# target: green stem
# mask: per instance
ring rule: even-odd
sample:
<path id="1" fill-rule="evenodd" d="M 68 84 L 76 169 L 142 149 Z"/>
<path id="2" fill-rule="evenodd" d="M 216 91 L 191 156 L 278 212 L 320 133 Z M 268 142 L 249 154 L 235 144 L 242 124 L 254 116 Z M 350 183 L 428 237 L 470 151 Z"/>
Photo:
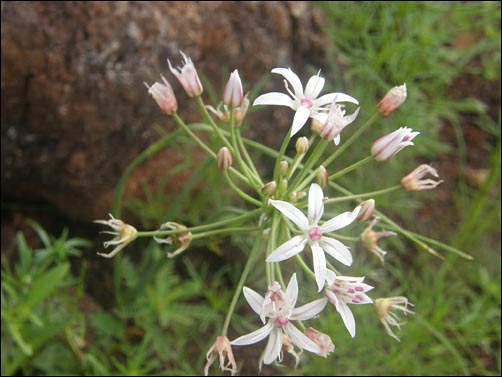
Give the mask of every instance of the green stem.
<path id="1" fill-rule="evenodd" d="M 209 230 L 216 228 L 220 228 L 228 224 L 236 225 L 235 223 L 247 220 L 252 218 L 262 213 L 262 209 L 259 208 L 244 214 L 240 216 L 234 217 L 216 222 L 187 228 L 167 230 L 145 231 L 137 231 L 137 237 L 150 237 L 155 236 L 157 237 L 166 236 L 178 233 L 187 232 L 192 232 L 192 233 Z"/>
<path id="2" fill-rule="evenodd" d="M 279 183 L 279 178 L 280 174 L 279 169 L 280 162 L 281 162 L 285 153 L 285 151 L 291 139 L 291 130 L 289 130 L 285 138 L 284 139 L 278 154 L 277 155 L 275 164 L 274 168 L 273 179 L 274 180 L 278 183 Z"/>
<path id="3" fill-rule="evenodd" d="M 345 201 L 350 200 L 362 199 L 366 198 L 370 198 L 381 195 L 396 191 L 403 188 L 402 185 L 398 185 L 387 188 L 375 191 L 366 193 L 350 195 L 345 196 L 336 198 L 327 199 L 324 204 L 328 204 L 332 203 Z"/>
<path id="4" fill-rule="evenodd" d="M 192 237 L 192 240 L 199 239 L 216 235 L 228 233 L 235 233 L 250 232 L 257 231 L 259 228 L 251 226 L 252 227 L 237 227 L 218 229 L 201 233 L 198 233 Z"/>
<path id="5" fill-rule="evenodd" d="M 221 335 L 226 336 L 229 327 L 230 321 L 235 309 L 238 299 L 240 295 L 246 279 L 252 267 L 259 252 L 261 244 L 260 242 L 255 242 L 251 253 L 247 261 L 240 278 L 235 291 L 226 316 L 223 326 Z"/>
<path id="6" fill-rule="evenodd" d="M 199 109 L 199 110 L 203 116 L 207 123 L 211 125 L 212 129 L 218 136 L 225 146 L 229 148 L 232 152 L 233 153 L 233 147 L 228 140 L 223 134 L 218 126 L 214 121 L 207 110 L 201 97 L 202 96 L 197 96 L 196 98 L 196 102 Z"/>
<path id="7" fill-rule="evenodd" d="M 227 181 L 231 187 L 240 197 L 249 202 L 257 206 L 258 207 L 262 207 L 263 203 L 254 198 L 250 196 L 244 192 L 234 184 L 228 174 L 228 170 L 224 170 L 224 175 Z"/>
<path id="8" fill-rule="evenodd" d="M 371 155 L 339 171 L 330 176 L 329 175 L 329 180 L 334 180 L 339 177 L 344 175 L 362 166 L 363 166 L 369 162 L 374 160 L 374 157 Z"/>

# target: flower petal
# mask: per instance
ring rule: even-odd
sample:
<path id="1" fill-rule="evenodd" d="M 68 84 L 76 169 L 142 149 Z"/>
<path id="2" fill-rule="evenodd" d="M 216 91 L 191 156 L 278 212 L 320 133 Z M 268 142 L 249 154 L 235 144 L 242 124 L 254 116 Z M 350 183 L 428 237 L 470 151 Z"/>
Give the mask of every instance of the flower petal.
<path id="1" fill-rule="evenodd" d="M 291 320 L 307 320 L 312 318 L 318 314 L 324 309 L 328 302 L 326 298 L 322 298 L 309 303 L 294 309 L 290 317 Z"/>
<path id="2" fill-rule="evenodd" d="M 272 92 L 261 95 L 254 100 L 253 106 L 260 105 L 273 105 L 286 106 L 296 111 L 297 106 L 290 96 L 283 93 L 276 92 Z"/>
<path id="3" fill-rule="evenodd" d="M 282 332 L 279 328 L 274 328 L 270 334 L 268 342 L 263 354 L 263 362 L 268 365 L 274 362 L 278 357 L 281 351 L 282 347 Z"/>
<path id="4" fill-rule="evenodd" d="M 322 189 L 317 183 L 313 183 L 309 189 L 308 208 L 308 218 L 310 226 L 317 225 L 324 212 L 324 203 L 323 201 L 324 197 Z"/>
<path id="5" fill-rule="evenodd" d="M 291 132 L 291 137 L 295 135 L 305 124 L 310 116 L 310 111 L 307 107 L 303 106 L 299 106 L 296 110 L 296 112 L 293 121 Z"/>
<path id="6" fill-rule="evenodd" d="M 261 315 L 262 307 L 264 299 L 262 296 L 253 290 L 249 288 L 245 287 L 243 287 L 243 293 L 248 303 L 256 314 Z M 264 323 L 263 319 L 262 320 Z"/>
<path id="7" fill-rule="evenodd" d="M 322 236 L 319 242 L 320 246 L 323 250 L 334 258 L 342 263 L 347 266 L 351 266 L 353 259 L 349 249 L 341 242 L 335 239 Z"/>
<path id="8" fill-rule="evenodd" d="M 321 77 L 320 77 L 319 74 L 312 76 L 307 83 L 304 94 L 304 96 L 312 100 L 315 100 L 323 89 L 325 83 L 325 79 Z"/>
<path id="9" fill-rule="evenodd" d="M 292 323 L 287 323 L 283 328 L 283 329 L 293 343 L 301 349 L 304 349 L 310 352 L 316 353 L 320 353 L 320 347 L 295 327 Z"/>
<path id="10" fill-rule="evenodd" d="M 355 221 L 358 215 L 361 210 L 361 206 L 357 206 L 352 212 L 345 212 L 325 222 L 321 227 L 322 233 L 332 232 L 343 228 Z"/>
<path id="11" fill-rule="evenodd" d="M 295 307 L 298 296 L 298 285 L 296 275 L 294 272 L 288 284 L 286 291 L 286 298 L 288 302 L 291 306 L 293 308 Z"/>
<path id="12" fill-rule="evenodd" d="M 298 76 L 289 68 L 275 68 L 270 72 L 280 74 L 292 85 L 295 95 L 298 100 L 302 98 L 303 96 L 303 86 Z"/>
<path id="13" fill-rule="evenodd" d="M 290 203 L 282 201 L 276 200 L 269 200 L 269 203 L 277 209 L 284 215 L 289 219 L 295 223 L 301 230 L 306 230 L 309 226 L 307 217 L 298 209 Z"/>
<path id="14" fill-rule="evenodd" d="M 341 316 L 346 327 L 350 334 L 354 339 L 356 331 L 356 326 L 354 317 L 352 312 L 348 305 L 342 300 L 339 300 L 339 305 L 337 309 Z"/>
<path id="15" fill-rule="evenodd" d="M 318 106 L 324 106 L 324 105 L 332 103 L 335 98 L 336 98 L 336 102 L 348 102 L 353 103 L 357 105 L 359 105 L 359 103 L 357 99 L 346 94 L 342 93 L 330 93 L 322 96 L 316 100 L 315 101 L 315 105 Z"/>
<path id="16" fill-rule="evenodd" d="M 267 257 L 266 262 L 279 262 L 290 258 L 299 253 L 304 249 L 307 239 L 303 236 L 296 236 L 291 239 L 287 241 L 280 246 L 275 250 Z"/>
<path id="17" fill-rule="evenodd" d="M 265 326 L 248 334 L 242 336 L 229 343 L 237 346 L 244 345 L 248 345 L 256 343 L 264 339 L 276 328 L 273 322 L 268 322 Z"/>
<path id="18" fill-rule="evenodd" d="M 333 285 L 334 284 L 336 279 L 336 273 L 328 269 L 326 271 L 326 280 L 329 286 Z"/>
<path id="19" fill-rule="evenodd" d="M 326 260 L 324 252 L 319 243 L 315 242 L 310 245 L 312 250 L 315 278 L 317 283 L 319 293 L 323 289 L 326 278 Z"/>

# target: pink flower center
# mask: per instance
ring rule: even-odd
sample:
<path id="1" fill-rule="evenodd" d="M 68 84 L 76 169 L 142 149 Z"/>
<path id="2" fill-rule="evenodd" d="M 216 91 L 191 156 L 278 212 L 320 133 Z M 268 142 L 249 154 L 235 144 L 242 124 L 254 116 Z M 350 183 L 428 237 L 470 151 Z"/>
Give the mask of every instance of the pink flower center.
<path id="1" fill-rule="evenodd" d="M 285 326 L 288 322 L 288 320 L 287 318 L 279 317 L 274 320 L 274 324 L 279 328 L 281 328 Z"/>
<path id="2" fill-rule="evenodd" d="M 309 233 L 309 238 L 313 241 L 319 241 L 321 238 L 322 237 L 322 233 L 319 227 L 316 226 L 311 229 Z"/>
<path id="3" fill-rule="evenodd" d="M 309 98 L 305 97 L 300 100 L 300 104 L 310 109 L 311 108 L 312 108 L 314 104 L 312 100 Z"/>

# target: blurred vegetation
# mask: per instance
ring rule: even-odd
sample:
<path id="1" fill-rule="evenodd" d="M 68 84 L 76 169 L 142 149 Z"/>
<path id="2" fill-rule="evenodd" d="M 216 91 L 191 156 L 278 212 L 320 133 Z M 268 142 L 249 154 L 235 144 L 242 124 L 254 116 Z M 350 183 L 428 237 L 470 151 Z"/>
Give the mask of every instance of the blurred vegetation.
<path id="1" fill-rule="evenodd" d="M 354 270 L 376 288 L 372 297 L 406 294 L 417 308 L 399 334 L 400 344 L 386 335 L 370 305 L 354 307 L 358 335 L 352 340 L 332 306 L 315 326 L 330 334 L 337 348 L 327 360 L 307 354 L 297 370 L 277 368 L 277 374 L 307 375 L 501 375 L 500 330 L 500 108 L 496 121 L 487 115 L 487 107 L 476 98 L 453 98 L 448 91 L 456 77 L 466 73 L 488 80 L 500 80 L 500 2 L 325 2 L 317 4 L 326 19 L 326 31 L 334 43 L 330 47 L 331 71 L 323 73 L 331 90 L 349 93 L 360 100 L 362 120 L 390 87 L 407 82 L 409 98 L 401 108 L 365 134 L 359 149 L 346 160 L 347 164 L 365 157 L 372 140 L 403 125 L 422 132 L 415 145 L 387 163 L 385 169 L 361 169 L 338 182 L 356 192 L 370 191 L 393 184 L 420 161 L 433 162 L 441 155 L 451 156 L 462 173 L 468 164 L 461 120 L 466 115 L 491 138 L 483 150 L 490 173 L 484 184 L 476 189 L 466 185 L 461 175 L 455 192 L 451 194 L 451 213 L 461 213 L 460 223 L 451 225 L 451 218 L 426 218 L 435 235 L 476 256 L 472 263 L 449 254 L 443 262 L 402 242 L 385 239 L 384 248 L 390 251 L 384 268 L 357 246 Z M 206 352 L 217 335 L 243 264 L 232 250 L 238 248 L 247 252 L 250 246 L 241 239 L 214 239 L 190 249 L 190 255 L 170 260 L 156 243 L 139 240 L 113 261 L 113 274 L 102 288 L 108 291 L 109 302 L 97 302 L 87 287 L 89 280 L 87 255 L 96 253 L 87 240 L 71 238 L 66 228 L 58 238 L 48 235 L 38 224 L 30 222 L 43 247 L 32 250 L 22 233 L 17 234 L 18 257 L 11 262 L 2 257 L 1 322 L 1 375 L 135 375 L 142 374 L 201 375 Z M 179 138 L 169 145 L 187 158 L 173 171 L 163 172 L 156 187 L 144 186 L 144 196 L 126 204 L 128 209 L 137 216 L 145 229 L 174 218 L 188 225 L 225 216 L 230 200 L 215 170 L 194 157 L 188 139 Z M 377 206 L 397 216 L 413 231 L 423 199 L 432 209 L 436 200 L 425 193 L 400 193 L 379 199 Z M 164 188 L 182 169 L 192 169 L 193 174 L 179 196 L 166 196 Z M 439 137 L 443 126 L 453 127 L 456 139 L 447 143 Z M 232 324 L 239 334 L 248 330 L 245 319 L 237 315 Z M 461 36 L 474 37 L 474 43 L 461 44 Z M 245 363 L 255 371 L 255 360 Z M 260 279 L 258 270 L 249 279 Z M 350 136 L 350 126 L 341 138 Z M 220 374 L 214 365 L 210 373 Z M 160 138 L 167 135 L 159 128 Z"/>

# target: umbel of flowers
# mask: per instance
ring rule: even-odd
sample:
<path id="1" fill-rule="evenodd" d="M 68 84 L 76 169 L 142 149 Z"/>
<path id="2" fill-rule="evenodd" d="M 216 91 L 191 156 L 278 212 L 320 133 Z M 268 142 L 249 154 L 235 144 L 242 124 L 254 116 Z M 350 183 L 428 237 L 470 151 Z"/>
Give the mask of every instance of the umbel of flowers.
<path id="1" fill-rule="evenodd" d="M 336 349 L 330 335 L 319 330 L 316 319 L 326 311 L 335 310 L 351 337 L 356 337 L 356 318 L 363 314 L 356 307 L 366 304 L 373 305 L 386 333 L 399 340 L 390 327 L 400 328 L 401 324 L 397 312 L 412 314 L 410 301 L 404 296 L 371 299 L 369 292 L 377 289 L 356 272 L 344 274 L 341 269 L 350 271 L 356 255 L 349 245 L 357 240 L 383 264 L 386 253 L 378 244 L 381 237 L 402 235 L 423 249 L 436 253 L 428 246 L 377 211 L 375 197 L 399 190 L 414 191 L 433 189 L 443 181 L 423 178 L 427 173 L 438 179 L 438 171 L 427 165 L 421 165 L 393 186 L 356 194 L 338 184 L 336 179 L 368 164 L 374 164 L 374 169 L 385 168 L 385 163 L 414 142 L 419 133 L 404 125 L 366 145 L 362 133 L 378 120 L 389 115 L 405 102 L 407 93 L 405 84 L 392 88 L 363 122 L 358 122 L 362 111 L 357 99 L 348 94 L 337 92 L 322 94 L 326 82 L 320 72 L 310 77 L 305 86 L 290 68 L 274 68 L 271 72 L 283 78 L 285 91 L 260 94 L 253 102 L 253 106 L 269 105 L 286 107 L 293 111 L 291 126 L 277 151 L 257 143 L 251 143 L 243 136 L 244 122 L 250 103 L 237 70 L 233 71 L 223 91 L 220 103 L 215 106 L 205 104 L 202 97 L 204 91 L 195 66 L 188 56 L 182 53 L 183 65 L 175 69 L 169 61 L 170 69 L 190 99 L 195 100 L 201 115 L 202 123 L 187 125 L 178 114 L 178 103 L 172 86 L 165 77 L 152 85 L 145 84 L 161 111 L 168 116 L 212 159 L 222 178 L 242 201 L 242 207 L 234 216 L 189 227 L 170 219 L 153 231 L 140 231 L 118 219 L 96 221 L 112 228 L 113 240 L 105 242 L 103 246 L 114 246 L 114 250 L 101 256 L 113 257 L 138 237 L 152 237 L 160 244 L 168 245 L 169 259 L 187 251 L 192 243 L 216 235 L 237 235 L 247 240 L 252 249 L 245 265 L 215 342 L 208 351 L 204 374 L 208 374 L 211 365 L 218 359 L 221 370 L 236 375 L 239 363 L 234 356 L 234 348 L 264 342 L 263 351 L 257 365 L 282 363 L 285 351 L 299 363 L 308 353 L 326 357 Z M 249 332 L 230 340 L 228 336 L 232 317 L 242 295 L 261 321 L 250 320 Z M 336 163 L 338 157 L 353 145 L 362 148 L 365 144 L 369 156 L 341 169 Z M 259 154 L 272 158 L 273 171 L 270 175 L 262 174 L 253 158 Z M 263 270 L 267 283 L 251 289 L 250 271 Z M 200 132 L 210 132 L 217 141 L 216 146 L 200 136 Z M 285 154 L 290 143 L 294 143 L 295 155 Z M 300 287 L 303 294 L 313 299 L 306 303 L 299 298 Z M 384 224 L 391 230 L 374 230 Z M 354 237 L 341 234 L 352 231 Z M 310 131 L 303 127 L 310 121 Z M 290 277 L 287 285 L 283 276 Z"/>

